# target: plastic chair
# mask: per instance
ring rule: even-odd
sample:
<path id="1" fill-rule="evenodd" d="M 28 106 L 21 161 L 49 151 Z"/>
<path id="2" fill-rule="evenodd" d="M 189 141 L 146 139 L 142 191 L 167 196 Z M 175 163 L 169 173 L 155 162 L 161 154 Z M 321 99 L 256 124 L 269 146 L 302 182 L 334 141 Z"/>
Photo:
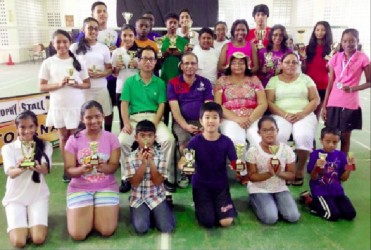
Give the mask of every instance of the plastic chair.
<path id="1" fill-rule="evenodd" d="M 35 64 L 36 60 L 42 59 L 40 60 L 42 60 L 46 58 L 45 53 L 45 48 L 43 44 L 40 43 L 38 44 L 33 45 L 32 49 L 30 49 L 30 60 L 32 60 Z"/>

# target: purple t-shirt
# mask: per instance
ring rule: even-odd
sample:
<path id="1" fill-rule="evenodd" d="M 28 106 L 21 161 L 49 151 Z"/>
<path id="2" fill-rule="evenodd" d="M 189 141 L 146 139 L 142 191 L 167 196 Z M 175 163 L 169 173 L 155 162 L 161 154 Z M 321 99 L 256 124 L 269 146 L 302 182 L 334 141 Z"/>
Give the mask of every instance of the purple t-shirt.
<path id="1" fill-rule="evenodd" d="M 156 39 L 154 38 L 161 37 L 161 35 L 155 32 L 150 32 L 147 37 L 151 40 L 153 41 Z"/>
<path id="2" fill-rule="evenodd" d="M 279 66 L 281 64 L 283 56 L 287 53 L 292 52 L 291 48 L 287 48 L 286 51 L 278 50 L 280 51 L 272 51 L 274 50 L 269 51 L 268 52 L 266 48 L 264 48 L 258 51 L 258 57 L 260 68 L 258 74 L 258 76 L 262 83 L 264 87 L 266 86 L 270 78 L 280 73 Z M 268 67 L 266 68 L 267 72 L 265 73 L 262 72 L 263 66 L 266 66 L 268 60 L 269 60 L 268 64 L 273 63 L 273 65 L 267 65 L 270 66 L 274 66 L 272 67 Z"/>
<path id="3" fill-rule="evenodd" d="M 195 149 L 195 173 L 192 179 L 192 186 L 195 188 L 224 188 L 228 187 L 227 164 L 227 156 L 230 161 L 237 160 L 236 152 L 232 141 L 226 136 L 221 134 L 218 140 L 214 141 L 210 141 L 206 140 L 202 134 L 198 134 L 191 139 L 187 146 L 188 149 Z"/>
<path id="4" fill-rule="evenodd" d="M 72 178 L 69 184 L 67 192 L 68 193 L 85 191 L 86 192 L 94 192 L 98 191 L 107 190 L 118 192 L 118 186 L 114 174 L 106 174 L 98 172 L 99 173 L 89 173 L 81 176 L 77 178 Z M 77 163 L 76 167 L 80 167 L 83 161 L 87 159 L 91 154 L 92 152 L 89 146 L 90 140 L 85 136 L 86 130 L 84 130 L 79 133 L 79 137 L 77 138 L 72 134 L 67 141 L 65 148 L 65 151 L 75 155 Z M 98 153 L 99 158 L 103 160 L 103 162 L 108 162 L 112 151 L 120 147 L 118 139 L 115 135 L 111 133 L 103 130 L 98 142 Z"/>
<path id="5" fill-rule="evenodd" d="M 318 175 L 318 179 L 314 180 L 311 179 L 309 183 L 311 191 L 313 197 L 324 196 L 337 196 L 344 195 L 344 191 L 341 182 L 340 178 L 345 171 L 345 167 L 347 163 L 347 159 L 345 153 L 337 150 L 333 152 L 329 153 L 321 149 L 313 151 L 311 154 L 309 162 L 307 166 L 307 172 L 310 174 L 315 166 L 318 158 L 319 160 L 319 153 L 327 153 L 325 169 Z"/>
<path id="6" fill-rule="evenodd" d="M 180 110 L 183 117 L 188 121 L 198 121 L 199 117 L 199 112 L 202 104 L 206 101 L 213 101 L 214 99 L 212 92 L 212 86 L 209 80 L 201 76 L 197 75 L 195 80 L 191 87 L 184 81 L 183 74 L 170 80 L 167 86 L 167 98 L 169 102 L 173 100 L 177 100 L 179 104 Z"/>

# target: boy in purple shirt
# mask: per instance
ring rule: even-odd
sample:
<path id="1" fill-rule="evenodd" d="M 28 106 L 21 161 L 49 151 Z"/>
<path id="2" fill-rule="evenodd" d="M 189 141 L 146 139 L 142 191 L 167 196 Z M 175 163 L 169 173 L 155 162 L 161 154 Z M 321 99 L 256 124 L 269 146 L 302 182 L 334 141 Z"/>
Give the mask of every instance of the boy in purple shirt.
<path id="1" fill-rule="evenodd" d="M 345 194 L 341 183 L 348 179 L 351 171 L 354 171 L 354 157 L 347 157 L 344 152 L 335 149 L 340 139 L 340 132 L 336 129 L 326 127 L 321 130 L 321 136 L 320 141 L 323 146 L 323 149 L 319 149 L 312 152 L 310 156 L 310 160 L 307 167 L 307 172 L 311 175 L 311 179 L 309 183 L 313 199 L 310 195 L 308 191 L 304 191 L 301 195 L 301 199 L 311 210 L 311 212 L 331 221 L 335 221 L 341 218 L 348 220 L 352 220 L 356 216 L 356 212 L 350 200 Z"/>
<path id="2" fill-rule="evenodd" d="M 237 217 L 237 212 L 230 195 L 227 172 L 227 157 L 233 164 L 237 159 L 236 152 L 232 141 L 227 137 L 219 133 L 218 131 L 223 113 L 221 106 L 214 102 L 208 102 L 202 105 L 200 112 L 200 122 L 203 128 L 203 132 L 193 137 L 188 144 L 186 148 L 195 150 L 195 173 L 192 178 L 192 187 L 193 199 L 195 206 L 195 213 L 198 221 L 203 227 L 210 228 L 220 224 L 223 228 L 231 225 L 235 217 Z M 186 162 L 184 155 L 179 162 L 178 167 L 182 170 Z"/>

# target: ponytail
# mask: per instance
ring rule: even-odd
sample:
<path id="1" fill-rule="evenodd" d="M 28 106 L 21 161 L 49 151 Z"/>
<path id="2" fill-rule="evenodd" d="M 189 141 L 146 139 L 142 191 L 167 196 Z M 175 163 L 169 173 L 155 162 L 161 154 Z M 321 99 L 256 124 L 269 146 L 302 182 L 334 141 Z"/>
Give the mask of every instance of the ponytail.
<path id="1" fill-rule="evenodd" d="M 83 35 L 78 43 L 76 53 L 78 55 L 80 54 L 85 55 L 90 48 L 90 46 L 86 39 L 85 38 L 85 34 L 83 34 Z"/>
<path id="2" fill-rule="evenodd" d="M 76 58 L 74 54 L 69 50 L 69 53 L 68 51 L 70 58 L 71 56 L 73 60 L 73 64 L 74 68 L 78 71 L 81 71 L 82 67 L 81 69 L 81 65 L 80 63 Z"/>
<path id="3" fill-rule="evenodd" d="M 45 145 L 44 141 L 40 139 L 35 135 L 32 137 L 36 144 L 35 147 L 35 154 L 34 159 L 38 161 L 40 165 L 41 163 L 42 165 L 42 157 L 44 157 L 46 161 L 47 165 L 48 173 L 50 173 L 50 162 L 49 158 L 44 151 L 45 151 Z M 32 178 L 32 180 L 36 183 L 40 183 L 40 175 L 37 171 L 33 171 Z"/>

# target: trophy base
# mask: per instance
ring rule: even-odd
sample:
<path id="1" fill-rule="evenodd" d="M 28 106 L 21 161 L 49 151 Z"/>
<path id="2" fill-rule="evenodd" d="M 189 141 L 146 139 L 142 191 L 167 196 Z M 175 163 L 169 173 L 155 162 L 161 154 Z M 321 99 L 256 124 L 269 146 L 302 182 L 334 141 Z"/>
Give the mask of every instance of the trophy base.
<path id="1" fill-rule="evenodd" d="M 327 61 L 329 61 L 332 57 L 328 55 L 326 55 L 324 59 Z"/>
<path id="2" fill-rule="evenodd" d="M 29 167 L 34 167 L 35 166 L 35 162 L 33 161 L 24 161 L 26 162 L 22 162 L 20 165 L 20 167 L 26 168 Z"/>
<path id="3" fill-rule="evenodd" d="M 279 160 L 277 159 L 272 159 L 271 162 L 272 165 L 275 166 L 280 164 Z"/>
<path id="4" fill-rule="evenodd" d="M 99 158 L 98 157 L 94 158 L 96 157 L 91 157 L 89 164 L 92 165 L 99 165 Z"/>
<path id="5" fill-rule="evenodd" d="M 245 164 L 243 163 L 237 163 L 235 169 L 237 172 L 241 172 L 245 170 Z"/>
<path id="6" fill-rule="evenodd" d="M 157 56 L 158 58 L 162 58 L 163 57 L 162 53 L 158 53 Z"/>
<path id="7" fill-rule="evenodd" d="M 70 77 L 67 81 L 67 85 L 74 85 L 75 83 L 75 79 L 71 78 Z"/>
<path id="8" fill-rule="evenodd" d="M 167 49 L 173 50 L 177 50 L 177 47 L 175 46 L 169 46 L 169 48 Z"/>
<path id="9" fill-rule="evenodd" d="M 136 69 L 136 67 L 132 66 L 131 67 L 129 64 L 128 69 Z"/>
<path id="10" fill-rule="evenodd" d="M 183 167 L 183 170 L 182 171 L 186 174 L 194 174 L 195 170 L 195 168 L 193 167 Z"/>

